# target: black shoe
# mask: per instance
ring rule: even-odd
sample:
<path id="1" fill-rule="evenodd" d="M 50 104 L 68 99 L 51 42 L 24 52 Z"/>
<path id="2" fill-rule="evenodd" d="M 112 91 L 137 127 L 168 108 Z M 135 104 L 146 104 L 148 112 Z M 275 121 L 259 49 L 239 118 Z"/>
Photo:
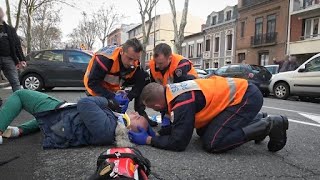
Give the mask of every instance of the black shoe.
<path id="1" fill-rule="evenodd" d="M 148 122 L 151 127 L 155 127 L 158 126 L 158 123 L 154 121 L 151 120 L 145 111 L 140 112 L 138 113 L 145 118 Z"/>
<path id="2" fill-rule="evenodd" d="M 289 122 L 286 116 L 272 116 L 267 118 L 271 121 L 272 121 L 272 126 L 269 134 L 270 140 L 268 144 L 268 147 L 269 151 L 274 152 L 281 150 L 286 144 L 287 140 L 287 135 L 286 131 L 288 130 L 289 126 Z"/>
<path id="3" fill-rule="evenodd" d="M 256 115 L 256 119 L 260 119 L 260 121 L 263 117 L 264 118 L 268 117 L 268 114 L 265 112 L 259 112 L 257 116 Z M 265 139 L 267 135 L 264 136 L 258 137 L 257 137 L 254 142 L 256 143 L 254 144 L 260 144 L 263 140 L 264 142 L 264 138 Z"/>
<path id="4" fill-rule="evenodd" d="M 1 98 L 0 99 L 0 107 L 1 107 L 3 102 Z"/>

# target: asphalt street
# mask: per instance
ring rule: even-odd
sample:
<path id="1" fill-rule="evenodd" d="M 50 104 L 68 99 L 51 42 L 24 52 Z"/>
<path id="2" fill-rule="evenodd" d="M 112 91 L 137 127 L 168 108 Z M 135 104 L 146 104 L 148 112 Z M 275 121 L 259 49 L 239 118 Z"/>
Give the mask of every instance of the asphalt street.
<path id="1" fill-rule="evenodd" d="M 279 100 L 272 98 L 265 98 L 263 111 L 267 112 L 272 115 L 279 114 L 288 116 L 290 120 L 287 145 L 284 149 L 276 153 L 272 153 L 268 152 L 266 147 L 268 140 L 259 145 L 250 142 L 236 149 L 224 154 L 209 154 L 202 150 L 199 138 L 195 133 L 186 151 L 182 152 L 174 152 L 161 150 L 146 146 L 139 146 L 138 148 L 152 162 L 152 173 L 149 179 L 265 179 L 320 179 L 320 104 L 303 102 L 292 100 Z M 37 134 L 10 140 L 5 139 L 3 144 L 0 147 L 0 163 L 14 158 L 11 162 L 0 166 L 0 179 L 7 180 L 24 179 L 56 179 L 86 179 L 94 172 L 97 157 L 103 151 L 109 147 L 89 147 L 61 150 L 43 150 L 41 146 L 42 135 L 38 132 Z M 85 96 L 84 91 L 75 89 L 59 89 L 47 93 L 64 100 L 71 102 L 75 102 L 80 98 Z M 32 117 L 23 111 L 12 124 L 16 125 Z M 11 89 L 0 89 L 0 96 L 5 100 L 11 93 Z M 148 113 L 154 114 L 153 110 Z"/>

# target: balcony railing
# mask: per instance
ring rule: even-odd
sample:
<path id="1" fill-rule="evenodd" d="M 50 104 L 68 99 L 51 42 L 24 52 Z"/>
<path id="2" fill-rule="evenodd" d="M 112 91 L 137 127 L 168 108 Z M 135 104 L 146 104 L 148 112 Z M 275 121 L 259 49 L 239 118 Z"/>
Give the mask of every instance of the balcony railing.
<path id="1" fill-rule="evenodd" d="M 276 44 L 277 36 L 277 32 L 271 32 L 273 33 L 259 34 L 261 35 L 252 36 L 251 39 L 251 46 L 256 46 L 271 45 Z"/>
<path id="2" fill-rule="evenodd" d="M 294 1 L 293 7 L 293 11 L 298 11 L 311 8 L 312 7 L 316 6 L 320 6 L 320 0 L 302 0 L 298 1 Z"/>

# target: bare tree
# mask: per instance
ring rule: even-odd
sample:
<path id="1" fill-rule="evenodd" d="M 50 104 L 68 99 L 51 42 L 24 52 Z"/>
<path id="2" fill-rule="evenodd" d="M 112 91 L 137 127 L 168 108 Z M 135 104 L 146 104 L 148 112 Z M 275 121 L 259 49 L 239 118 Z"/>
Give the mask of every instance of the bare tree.
<path id="1" fill-rule="evenodd" d="M 184 7 L 182 14 L 182 15 L 179 28 L 178 29 L 177 16 L 176 11 L 175 0 L 169 0 L 170 8 L 171 6 L 171 11 L 173 16 L 173 20 L 174 32 L 174 51 L 179 54 L 183 53 L 182 52 L 182 44 L 184 40 L 184 31 L 187 23 L 187 19 L 188 11 L 189 0 L 185 0 Z"/>
<path id="2" fill-rule="evenodd" d="M 27 16 L 27 38 L 26 36 L 27 42 L 27 50 L 28 54 L 31 50 L 32 46 L 31 47 L 32 34 L 31 29 L 32 31 L 32 17 L 34 12 L 39 8 L 44 5 L 48 3 L 53 3 L 53 2 L 65 4 L 70 6 L 74 6 L 66 2 L 66 0 L 23 0 L 23 3 L 26 10 Z"/>
<path id="3" fill-rule="evenodd" d="M 60 9 L 56 9 L 53 3 L 47 3 L 37 9 L 33 14 L 32 18 L 33 24 L 31 28 L 32 39 L 31 44 L 32 49 L 34 50 L 49 49 L 58 48 L 61 42 L 62 34 L 61 30 L 59 29 L 59 25 L 61 21 L 60 16 Z M 29 36 L 28 35 L 28 31 L 27 18 L 28 16 L 25 10 L 22 10 L 20 27 L 19 27 L 22 32 L 23 32 L 25 37 Z"/>
<path id="4" fill-rule="evenodd" d="M 152 12 L 159 0 L 137 0 L 139 7 L 140 14 L 142 23 L 141 25 L 143 36 L 142 45 L 143 43 L 143 49 L 144 49 L 141 56 L 140 63 L 143 68 L 145 68 L 146 54 L 146 47 L 148 43 L 152 25 Z M 148 22 L 145 21 L 149 20 L 148 21 Z"/>
<path id="5" fill-rule="evenodd" d="M 88 49 L 92 50 L 94 44 L 96 39 L 98 36 L 98 26 L 99 22 L 98 22 L 93 18 L 89 19 L 89 18 L 85 12 L 83 12 L 82 15 L 83 15 L 83 19 L 73 31 L 72 33 L 67 36 L 72 40 L 69 40 L 73 43 L 78 43 L 78 45 L 84 43 Z"/>
<path id="6" fill-rule="evenodd" d="M 94 18 L 97 23 L 98 33 L 98 37 L 100 40 L 103 48 L 105 45 L 105 43 L 110 32 L 118 25 L 120 21 L 124 16 L 120 14 L 119 14 L 114 5 L 111 5 L 107 7 L 102 7 L 94 14 Z"/>
<path id="7" fill-rule="evenodd" d="M 18 6 L 17 8 L 17 12 L 15 18 L 16 22 L 14 28 L 15 26 L 16 31 L 18 29 L 19 25 L 21 12 L 22 4 L 23 0 L 19 0 Z M 8 24 L 11 26 L 13 26 L 11 14 L 11 6 L 9 2 L 9 0 L 4 1 L 6 2 L 6 6 L 7 10 L 6 12 L 8 20 Z"/>

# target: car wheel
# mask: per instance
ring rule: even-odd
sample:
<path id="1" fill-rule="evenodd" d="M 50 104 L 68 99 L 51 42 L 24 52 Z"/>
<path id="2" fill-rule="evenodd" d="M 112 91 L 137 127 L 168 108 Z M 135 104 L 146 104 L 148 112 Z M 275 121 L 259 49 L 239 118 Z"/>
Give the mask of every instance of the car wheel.
<path id="1" fill-rule="evenodd" d="M 274 87 L 274 94 L 276 98 L 285 100 L 286 99 L 289 97 L 290 93 L 290 89 L 288 85 L 289 84 L 284 83 L 280 82 L 282 83 L 277 83 Z"/>
<path id="2" fill-rule="evenodd" d="M 52 91 L 54 87 L 45 87 L 44 89 L 47 91 Z"/>
<path id="3" fill-rule="evenodd" d="M 34 90 L 37 91 L 41 91 L 44 86 L 44 83 L 42 78 L 37 74 L 29 74 L 25 75 L 22 79 L 22 84 L 24 89 Z"/>

